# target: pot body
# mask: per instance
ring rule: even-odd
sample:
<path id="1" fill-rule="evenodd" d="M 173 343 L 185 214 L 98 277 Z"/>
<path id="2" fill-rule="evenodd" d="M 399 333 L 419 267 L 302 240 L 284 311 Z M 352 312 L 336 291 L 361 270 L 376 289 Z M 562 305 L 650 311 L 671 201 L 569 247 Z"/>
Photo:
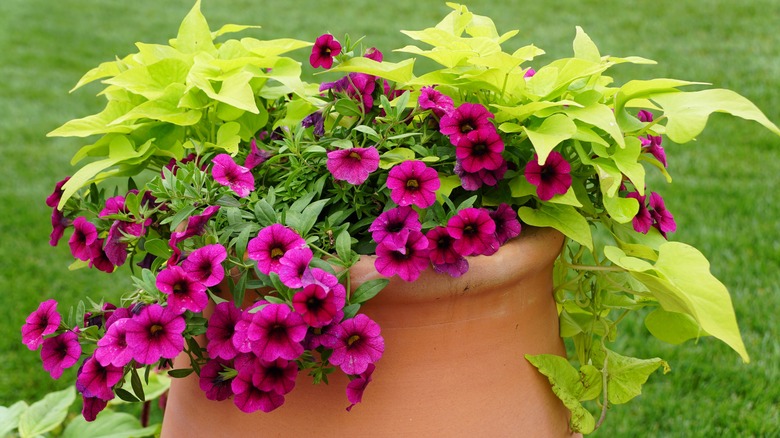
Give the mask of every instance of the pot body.
<path id="1" fill-rule="evenodd" d="M 569 412 L 552 392 L 548 380 L 523 358 L 525 354 L 566 354 L 559 333 L 557 308 L 552 295 L 552 265 L 562 246 L 563 236 L 556 231 L 545 229 L 526 229 L 521 237 L 505 245 L 494 256 L 469 258 L 470 271 L 458 279 L 427 270 L 416 282 L 407 283 L 397 278 L 360 310 L 381 325 L 386 348 L 360 403 L 349 412 L 345 389 L 349 379 L 338 370 L 329 377 L 329 384 L 313 385 L 305 372 L 299 375 L 295 389 L 286 396 L 285 404 L 271 413 L 242 413 L 231 401 L 217 402 L 207 400 L 200 389 L 196 375 L 172 381 L 163 424 L 163 438 L 207 436 L 255 437 L 346 436 L 399 437 L 515 436 L 552 437 L 569 436 Z M 377 276 L 372 257 L 364 257 L 351 271 L 353 286 Z M 179 357 L 176 367 L 188 367 L 187 357 Z"/>

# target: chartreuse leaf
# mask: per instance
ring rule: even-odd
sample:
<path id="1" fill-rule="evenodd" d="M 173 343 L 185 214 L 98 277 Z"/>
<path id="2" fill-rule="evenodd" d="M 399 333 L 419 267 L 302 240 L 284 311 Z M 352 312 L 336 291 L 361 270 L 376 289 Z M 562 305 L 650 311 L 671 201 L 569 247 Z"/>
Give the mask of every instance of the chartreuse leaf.
<path id="1" fill-rule="evenodd" d="M 259 40 L 252 38 L 242 38 L 241 43 L 246 49 L 253 53 L 266 57 L 276 56 L 298 49 L 312 46 L 313 44 L 309 42 L 300 40 L 287 38 L 268 40 Z"/>
<path id="2" fill-rule="evenodd" d="M 220 29 L 216 31 L 211 34 L 213 40 L 220 36 L 231 33 L 235 33 L 240 32 L 247 29 L 260 29 L 262 26 L 254 25 L 246 25 L 228 24 L 224 24 Z"/>
<path id="3" fill-rule="evenodd" d="M 525 130 L 534 147 L 534 149 L 538 155 L 538 161 L 540 165 L 544 164 L 550 152 L 560 143 L 565 140 L 569 139 L 576 133 L 577 129 L 576 125 L 570 118 L 563 114 L 554 114 L 544 120 L 540 126 L 533 128 L 525 127 Z"/>
<path id="4" fill-rule="evenodd" d="M 715 112 L 723 112 L 749 120 L 756 121 L 777 135 L 780 135 L 780 129 L 772 122 L 750 101 L 746 98 L 733 91 L 724 89 L 710 89 L 693 92 L 671 92 L 653 95 L 649 97 L 664 110 L 664 116 L 668 118 L 666 125 L 666 135 L 673 141 L 677 143 L 685 143 L 695 138 L 704 129 L 709 115 Z"/>
<path id="5" fill-rule="evenodd" d="M 213 43 L 213 38 L 207 22 L 200 9 L 200 0 L 197 0 L 193 7 L 181 23 L 178 34 L 176 39 L 170 41 L 170 45 L 185 53 L 207 52 L 214 53 L 216 49 Z"/>
<path id="6" fill-rule="evenodd" d="M 30 438 L 39 436 L 58 427 L 65 419 L 68 413 L 69 407 L 74 403 L 76 396 L 75 388 L 71 387 L 64 390 L 53 392 L 48 394 L 42 399 L 32 404 L 20 415 L 19 419 L 18 430 L 21 437 L 25 438 L 30 437 Z"/>
<path id="7" fill-rule="evenodd" d="M 21 414 L 28 409 L 28 404 L 24 401 L 19 401 L 8 407 L 0 406 L 0 436 L 9 436 L 11 431 L 17 428 Z"/>
<path id="8" fill-rule="evenodd" d="M 607 258 L 617 265 L 629 271 L 631 275 L 645 285 L 665 310 L 690 315 L 704 331 L 726 343 L 740 355 L 745 363 L 749 362 L 749 357 L 740 335 L 730 296 L 725 286 L 710 273 L 708 260 L 696 249 L 688 245 L 677 242 L 668 242 L 659 246 L 658 259 L 655 264 L 633 257 L 629 257 L 619 248 L 607 246 L 604 252 Z"/>
<path id="9" fill-rule="evenodd" d="M 592 250 L 593 246 L 593 240 L 590 228 L 586 219 L 573 207 L 569 205 L 557 204 L 541 204 L 538 209 L 533 209 L 529 207 L 521 207 L 518 211 L 519 217 L 526 223 L 533 226 L 542 227 L 551 227 L 560 231 L 568 237 Z"/>
<path id="10" fill-rule="evenodd" d="M 605 105 L 599 104 L 575 107 L 568 107 L 565 111 L 572 119 L 576 119 L 601 129 L 609 134 L 621 148 L 625 146 L 623 134 L 618 125 L 614 114 L 610 108 Z"/>
<path id="11" fill-rule="evenodd" d="M 47 134 L 50 137 L 86 137 L 97 134 L 116 133 L 130 133 L 134 128 L 128 125 L 110 125 L 113 121 L 127 113 L 136 106 L 130 102 L 110 100 L 102 112 L 87 117 L 71 120 Z"/>
<path id="12" fill-rule="evenodd" d="M 241 139 L 238 135 L 241 126 L 235 122 L 227 122 L 220 126 L 219 130 L 217 132 L 217 142 L 216 146 L 230 154 L 234 154 L 238 152 L 238 145 Z"/>
<path id="13" fill-rule="evenodd" d="M 194 111 L 179 107 L 178 104 L 185 92 L 185 84 L 173 83 L 167 87 L 163 94 L 157 98 L 143 103 L 137 106 L 122 116 L 109 123 L 109 125 L 115 125 L 123 123 L 127 121 L 135 121 L 139 119 L 144 119 L 157 120 L 181 126 L 190 126 L 195 124 L 201 119 L 202 113 L 199 111 Z"/>
<path id="14" fill-rule="evenodd" d="M 659 367 L 663 367 L 664 375 L 670 371 L 668 363 L 660 358 L 644 359 L 623 356 L 606 349 L 607 357 L 608 384 L 607 382 L 608 398 L 609 402 L 613 404 L 623 404 L 641 394 L 641 387 L 647 380 L 652 373 L 656 371 Z"/>
<path id="15" fill-rule="evenodd" d="M 573 46 L 575 57 L 594 62 L 599 62 L 601 58 L 600 52 L 595 44 L 579 25 L 578 27 L 577 25 L 575 38 L 573 44 Z"/>
<path id="16" fill-rule="evenodd" d="M 690 339 L 694 339 L 707 335 L 690 315 L 674 312 L 667 311 L 662 308 L 657 308 L 646 316 L 645 321 L 645 326 L 652 335 L 665 342 L 672 344 L 680 344 Z"/>
<path id="17" fill-rule="evenodd" d="M 60 438 L 81 438 L 85 437 L 96 438 L 130 438 L 147 436 L 151 436 L 159 432 L 159 425 L 154 425 L 146 427 L 142 426 L 138 418 L 132 415 L 108 410 L 99 413 L 94 421 L 88 422 L 81 416 L 76 417 L 68 425 Z"/>
<path id="18" fill-rule="evenodd" d="M 587 434 L 593 431 L 596 423 L 592 414 L 580 402 L 591 398 L 594 387 L 600 389 L 596 393 L 600 392 L 601 379 L 599 374 L 594 374 L 591 369 L 581 375 L 566 358 L 551 354 L 531 355 L 526 354 L 525 358 L 544 375 L 548 378 L 555 394 L 572 413 L 570 424 L 573 431 Z M 584 382 L 581 377 L 587 378 Z M 587 382 L 589 387 L 584 386 Z"/>
<path id="19" fill-rule="evenodd" d="M 394 82 L 405 83 L 412 79 L 413 73 L 414 59 L 407 59 L 399 63 L 387 62 L 378 62 L 365 57 L 354 57 L 333 67 L 328 71 L 334 71 L 355 72 L 364 73 L 383 78 Z"/>
<path id="20" fill-rule="evenodd" d="M 103 62 L 83 75 L 78 82 L 69 92 L 72 92 L 85 85 L 99 79 L 107 77 L 113 77 L 123 72 L 119 61 L 111 61 L 107 62 Z"/>

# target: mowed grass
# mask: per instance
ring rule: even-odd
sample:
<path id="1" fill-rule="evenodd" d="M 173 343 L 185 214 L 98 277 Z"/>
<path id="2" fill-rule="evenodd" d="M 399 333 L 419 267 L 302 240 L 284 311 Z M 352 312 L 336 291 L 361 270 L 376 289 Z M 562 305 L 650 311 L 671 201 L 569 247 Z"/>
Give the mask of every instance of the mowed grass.
<path id="1" fill-rule="evenodd" d="M 658 176 L 650 178 L 650 189 L 662 193 L 679 226 L 673 238 L 699 247 L 712 262 L 712 271 L 729 287 L 751 362 L 746 365 L 722 343 L 706 338 L 675 347 L 649 340 L 640 318 L 623 322 L 624 339 L 614 349 L 628 355 L 666 358 L 673 369 L 669 375 L 652 375 L 639 400 L 611 409 L 605 426 L 595 436 L 776 436 L 780 434 L 780 322 L 780 186 L 780 141 L 754 123 L 716 115 L 696 142 L 680 146 L 665 144 L 675 185 L 669 186 Z M 174 36 L 179 22 L 193 4 L 192 0 L 113 2 L 94 0 L 3 0 L 0 4 L 0 176 L 0 295 L 0 406 L 20 399 L 31 401 L 72 381 L 73 370 L 53 383 L 41 366 L 37 353 L 28 351 L 20 342 L 19 329 L 27 315 L 44 299 L 55 297 L 64 313 L 83 296 L 116 298 L 130 286 L 123 278 L 87 270 L 67 272 L 71 258 L 65 242 L 55 249 L 48 246 L 49 211 L 43 202 L 57 180 L 72 172 L 68 159 L 83 142 L 76 139 L 50 139 L 44 135 L 64 121 L 97 112 L 103 105 L 95 86 L 67 95 L 82 74 L 99 63 L 134 51 L 134 41 L 161 43 Z M 506 44 L 509 49 L 533 43 L 549 53 L 543 60 L 570 55 L 575 26 L 582 26 L 605 54 L 643 56 L 660 62 L 654 66 L 619 66 L 611 73 L 616 79 L 664 77 L 701 81 L 737 91 L 754 101 L 774 122 L 780 122 L 780 35 L 775 31 L 780 3 L 773 0 L 679 2 L 675 0 L 640 2 L 566 0 L 555 2 L 467 2 L 474 12 L 493 17 L 501 32 L 519 28 L 520 34 Z M 288 36 L 311 40 L 326 31 L 336 35 L 369 36 L 367 43 L 381 49 L 390 61 L 398 58 L 389 50 L 410 43 L 398 29 L 419 29 L 435 24 L 448 10 L 444 3 L 405 0 L 349 6 L 336 0 L 278 1 L 204 0 L 203 9 L 213 28 L 229 23 L 263 25 L 249 34 L 262 38 Z"/>

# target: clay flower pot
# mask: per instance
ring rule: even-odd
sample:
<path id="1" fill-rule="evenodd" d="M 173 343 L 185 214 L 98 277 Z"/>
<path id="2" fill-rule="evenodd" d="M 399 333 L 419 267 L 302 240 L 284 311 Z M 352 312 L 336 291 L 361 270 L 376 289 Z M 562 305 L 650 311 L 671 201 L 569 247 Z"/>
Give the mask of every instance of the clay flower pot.
<path id="1" fill-rule="evenodd" d="M 285 404 L 271 413 L 244 414 L 231 401 L 217 402 L 207 400 L 198 386 L 197 375 L 173 380 L 163 422 L 163 438 L 199 436 L 289 436 L 294 437 L 397 436 L 508 436 L 557 437 L 570 436 L 568 425 L 569 412 L 554 395 L 546 378 L 524 359 L 524 354 L 565 354 L 558 326 L 558 315 L 552 293 L 552 266 L 562 247 L 563 236 L 555 230 L 527 228 L 519 238 L 509 243 L 493 256 L 470 258 L 470 271 L 459 279 L 426 271 L 416 282 L 408 283 L 396 278 L 361 310 L 381 325 L 387 347 L 360 402 L 348 413 L 345 389 L 349 379 L 338 371 L 329 377 L 329 385 L 312 385 L 310 377 L 301 372 L 294 389 L 286 398 Z M 372 257 L 364 257 L 352 270 L 353 285 L 377 277 Z M 180 356 L 177 367 L 188 366 L 187 359 Z"/>

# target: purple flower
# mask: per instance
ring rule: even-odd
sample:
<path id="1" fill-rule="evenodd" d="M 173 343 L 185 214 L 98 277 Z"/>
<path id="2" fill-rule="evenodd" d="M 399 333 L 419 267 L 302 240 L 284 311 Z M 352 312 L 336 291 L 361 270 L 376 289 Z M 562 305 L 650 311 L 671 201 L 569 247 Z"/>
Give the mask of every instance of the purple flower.
<path id="1" fill-rule="evenodd" d="M 251 413 L 259 410 L 267 413 L 273 411 L 284 403 L 284 396 L 273 391 L 263 391 L 254 386 L 252 382 L 252 376 L 246 377 L 239 373 L 232 381 L 231 387 L 234 394 L 234 404 L 242 411 L 246 413 Z"/>
<path id="2" fill-rule="evenodd" d="M 504 149 L 504 144 L 498 133 L 493 130 L 484 129 L 472 131 L 463 136 L 456 147 L 456 157 L 465 171 L 474 173 L 483 170 L 496 170 L 505 162 L 501 154 Z"/>
<path id="3" fill-rule="evenodd" d="M 529 68 L 524 74 L 524 78 L 529 78 L 533 77 L 536 73 L 536 70 L 532 68 Z"/>
<path id="4" fill-rule="evenodd" d="M 178 355 L 184 348 L 184 339 L 182 334 L 186 326 L 184 319 L 180 314 L 156 304 L 150 304 L 142 309 L 140 313 L 126 323 L 126 340 L 133 350 L 134 359 L 141 364 L 153 364 L 162 358 L 171 359 Z"/>
<path id="5" fill-rule="evenodd" d="M 256 362 L 252 378 L 253 386 L 263 391 L 274 392 L 281 395 L 287 394 L 294 388 L 296 378 L 298 374 L 298 365 L 293 361 L 289 361 L 282 359 L 278 359 L 273 361 L 268 362 L 260 360 Z"/>
<path id="6" fill-rule="evenodd" d="M 88 221 L 83 217 L 78 217 L 73 221 L 74 231 L 69 241 L 69 246 L 74 257 L 83 261 L 89 260 L 92 254 L 90 247 L 97 239 L 97 230 L 94 224 Z"/>
<path id="7" fill-rule="evenodd" d="M 381 51 L 380 51 L 375 47 L 371 47 L 365 51 L 363 56 L 378 62 L 382 62 L 383 60 L 383 55 Z"/>
<path id="8" fill-rule="evenodd" d="M 653 219 L 646 205 L 646 197 L 641 195 L 637 192 L 631 192 L 626 195 L 627 198 L 637 199 L 639 205 L 639 209 L 632 221 L 632 225 L 635 231 L 646 234 L 652 226 L 653 222 Z"/>
<path id="9" fill-rule="evenodd" d="M 662 163 L 664 167 L 667 167 L 667 160 L 666 156 L 665 151 L 661 145 L 662 140 L 662 136 L 655 136 L 649 135 L 646 137 L 640 137 L 639 139 L 641 143 L 643 148 L 643 152 L 649 153 Z"/>
<path id="10" fill-rule="evenodd" d="M 502 163 L 497 169 L 493 170 L 482 169 L 475 173 L 465 171 L 462 167 L 460 162 L 456 162 L 454 169 L 455 174 L 458 175 L 461 181 L 461 185 L 465 190 L 474 191 L 479 189 L 484 185 L 493 186 L 497 185 L 499 181 L 503 178 L 508 169 L 506 161 L 502 159 Z"/>
<path id="11" fill-rule="evenodd" d="M 422 161 L 410 160 L 395 166 L 389 171 L 387 182 L 387 186 L 391 191 L 390 198 L 400 206 L 414 205 L 421 208 L 426 208 L 432 205 L 436 199 L 435 192 L 440 188 L 440 182 L 437 172 L 433 169 L 426 166 Z"/>
<path id="12" fill-rule="evenodd" d="M 445 95 L 431 87 L 422 87 L 420 91 L 420 95 L 418 99 L 418 104 L 421 109 L 431 109 L 435 115 L 440 118 L 444 116 L 447 113 L 454 110 L 453 100 L 449 96 Z"/>
<path id="13" fill-rule="evenodd" d="M 102 218 L 106 217 L 110 215 L 118 214 L 127 213 L 127 210 L 125 206 L 125 196 L 120 195 L 106 199 L 105 206 L 100 212 L 98 216 Z"/>
<path id="14" fill-rule="evenodd" d="M 90 248 L 91 252 L 91 256 L 89 262 L 89 267 L 94 267 L 101 271 L 108 273 L 113 273 L 115 266 L 109 258 L 109 256 L 104 245 L 104 239 L 97 239 Z"/>
<path id="15" fill-rule="evenodd" d="M 98 340 L 96 349 L 93 357 L 103 366 L 111 365 L 121 367 L 129 363 L 133 358 L 133 349 L 128 345 L 127 338 L 127 324 L 131 318 L 122 318 L 112 322 L 111 326 L 107 329 L 105 334 L 102 338 Z"/>
<path id="16" fill-rule="evenodd" d="M 650 214 L 655 222 L 653 226 L 657 228 L 666 239 L 667 233 L 676 231 L 676 223 L 671 213 L 666 208 L 662 198 L 657 192 L 652 192 L 650 196 Z"/>
<path id="17" fill-rule="evenodd" d="M 537 194 L 540 200 L 545 201 L 551 200 L 553 196 L 565 194 L 572 184 L 572 178 L 570 174 L 571 166 L 560 153 L 552 150 L 543 165 L 539 165 L 538 160 L 538 155 L 535 154 L 525 167 L 525 178 L 532 184 L 537 187 Z"/>
<path id="18" fill-rule="evenodd" d="M 340 54 L 341 50 L 341 44 L 330 34 L 323 34 L 316 39 L 309 59 L 311 66 L 315 68 L 321 67 L 328 69 L 332 67 L 334 57 Z"/>
<path id="19" fill-rule="evenodd" d="M 490 216 L 493 220 L 496 226 L 495 234 L 498 240 L 499 245 L 502 245 L 511 239 L 519 235 L 522 228 L 516 212 L 511 206 L 505 203 L 501 203 L 494 211 L 489 212 Z"/>
<path id="20" fill-rule="evenodd" d="M 346 290 L 343 284 L 341 284 L 336 276 L 320 268 L 312 268 L 306 272 L 302 279 L 303 287 L 311 285 L 318 285 L 333 293 L 336 303 L 337 311 L 341 311 L 346 303 Z M 335 319 L 341 319 L 338 315 Z"/>
<path id="21" fill-rule="evenodd" d="M 176 232 L 172 232 L 169 244 L 172 247 L 176 246 L 180 242 L 190 237 L 195 236 L 202 235 L 205 231 L 206 226 L 208 222 L 219 209 L 219 206 L 210 206 L 203 210 L 203 214 L 190 216 L 187 220 L 187 224 L 184 231 Z"/>
<path id="22" fill-rule="evenodd" d="M 384 243 L 388 248 L 404 250 L 410 232 L 415 231 L 421 231 L 422 226 L 419 220 L 419 215 L 416 210 L 409 206 L 402 206 L 390 209 L 382 213 L 374 220 L 369 229 L 372 234 L 373 240 L 378 243 Z"/>
<path id="23" fill-rule="evenodd" d="M 247 337 L 252 343 L 253 352 L 261 359 L 267 361 L 272 361 L 280 358 L 288 360 L 295 360 L 304 352 L 301 343 L 305 336 L 307 328 L 301 316 L 294 312 L 285 304 L 268 304 L 259 311 L 253 314 L 247 333 Z"/>
<path id="24" fill-rule="evenodd" d="M 201 283 L 207 287 L 215 286 L 223 280 L 224 276 L 224 270 L 221 264 L 227 257 L 226 249 L 220 244 L 210 244 L 193 251 L 183 263 L 181 266 L 191 279 Z"/>
<path id="25" fill-rule="evenodd" d="M 81 346 L 78 340 L 78 335 L 73 331 L 66 331 L 56 336 L 43 340 L 41 352 L 41 356 L 44 370 L 48 371 L 53 379 L 58 379 L 62 374 L 64 370 L 76 364 L 82 352 Z"/>
<path id="26" fill-rule="evenodd" d="M 362 184 L 368 177 L 370 173 L 378 169 L 379 165 L 379 154 L 375 147 L 370 147 L 366 148 L 359 148 L 341 149 L 328 152 L 327 167 L 335 179 L 349 182 L 350 184 L 357 185 Z"/>
<path id="27" fill-rule="evenodd" d="M 305 247 L 306 243 L 301 236 L 291 229 L 279 224 L 274 224 L 264 228 L 259 231 L 257 236 L 250 240 L 247 247 L 248 257 L 258 262 L 258 269 L 263 273 L 267 275 L 271 272 L 278 272 L 281 267 L 280 259 L 285 256 L 288 251 L 295 248 Z"/>
<path id="28" fill-rule="evenodd" d="M 301 122 L 301 126 L 304 128 L 314 126 L 313 133 L 315 136 L 320 137 L 325 134 L 324 125 L 324 118 L 321 111 L 317 111 L 305 117 Z"/>
<path id="29" fill-rule="evenodd" d="M 40 303 L 38 308 L 34 311 L 26 318 L 25 323 L 21 328 L 22 338 L 22 342 L 31 350 L 36 350 L 43 342 L 43 336 L 54 333 L 57 329 L 61 321 L 61 315 L 56 311 L 57 302 L 53 298 Z"/>
<path id="30" fill-rule="evenodd" d="M 220 359 L 209 359 L 201 369 L 199 377 L 199 386 L 205 393 L 207 400 L 220 401 L 225 400 L 233 395 L 232 386 L 233 378 L 226 378 L 226 368 L 230 368 L 232 365 L 231 361 Z"/>
<path id="31" fill-rule="evenodd" d="M 269 151 L 263 150 L 258 149 L 256 139 L 253 138 L 251 141 L 251 149 L 245 160 L 244 165 L 247 169 L 251 170 L 260 165 L 266 161 L 271 157 L 271 153 Z"/>
<path id="32" fill-rule="evenodd" d="M 107 401 L 114 398 L 114 393 L 112 389 L 123 377 L 123 367 L 111 365 L 103 366 L 92 356 L 87 359 L 79 370 L 76 381 L 76 387 L 78 391 L 86 397 L 92 397 Z"/>
<path id="33" fill-rule="evenodd" d="M 59 204 L 61 200 L 63 192 L 62 187 L 69 181 L 70 177 L 69 176 L 56 183 L 54 190 L 51 195 L 48 196 L 45 201 L 46 205 L 52 208 L 56 208 Z"/>
<path id="34" fill-rule="evenodd" d="M 217 304 L 213 313 L 209 319 L 206 337 L 208 341 L 207 348 L 209 356 L 214 359 L 219 358 L 228 360 L 234 358 L 238 353 L 233 343 L 233 339 L 236 334 L 236 326 L 242 317 L 242 311 L 231 302 L 222 302 Z"/>
<path id="35" fill-rule="evenodd" d="M 336 82 L 325 83 L 321 84 L 320 91 L 331 90 L 338 93 L 344 93 L 348 97 L 361 103 L 363 112 L 369 111 L 373 106 L 373 98 L 372 94 L 376 86 L 376 77 L 363 73 L 351 73 Z"/>
<path id="36" fill-rule="evenodd" d="M 202 312 L 208 303 L 208 297 L 206 293 L 206 286 L 193 278 L 180 266 L 172 265 L 159 272 L 156 278 L 156 286 L 162 292 L 168 295 L 167 306 L 175 312 L 183 313 L 187 310 L 194 312 Z"/>
<path id="37" fill-rule="evenodd" d="M 246 197 L 254 188 L 254 178 L 248 168 L 236 164 L 230 155 L 226 154 L 220 154 L 213 158 L 212 176 L 216 182 L 231 189 L 240 197 Z"/>
<path id="38" fill-rule="evenodd" d="M 649 111 L 645 110 L 640 110 L 637 115 L 640 121 L 645 122 L 651 122 L 655 119 L 654 118 L 653 114 Z"/>
<path id="39" fill-rule="evenodd" d="M 429 258 L 428 241 L 424 235 L 419 231 L 413 231 L 409 233 L 405 248 L 393 248 L 384 243 L 378 243 L 376 250 L 376 254 L 375 267 L 380 274 L 386 277 L 391 277 L 397 275 L 404 280 L 410 282 L 416 280 L 419 276 L 428 266 L 430 262 Z"/>
<path id="40" fill-rule="evenodd" d="M 455 241 L 449 233 L 446 227 L 437 226 L 427 232 L 426 237 L 428 241 L 429 258 L 434 268 L 437 272 L 446 273 L 454 277 L 458 277 L 468 271 L 469 266 L 467 260 L 455 250 L 453 244 Z"/>
<path id="41" fill-rule="evenodd" d="M 84 419 L 88 422 L 94 421 L 99 413 L 108 405 L 108 401 L 95 397 L 90 397 L 82 396 L 82 415 Z"/>
<path id="42" fill-rule="evenodd" d="M 439 129 L 442 134 L 448 136 L 452 144 L 457 146 L 463 137 L 470 132 L 475 131 L 495 131 L 495 127 L 489 120 L 495 116 L 487 110 L 484 106 L 480 104 L 467 102 L 462 104 L 454 110 L 447 113 L 441 120 Z"/>
<path id="43" fill-rule="evenodd" d="M 308 246 L 293 248 L 287 251 L 283 257 L 279 259 L 280 266 L 278 272 L 281 282 L 288 287 L 293 288 L 301 288 L 303 285 L 302 279 L 313 257 L 313 253 Z"/>
<path id="44" fill-rule="evenodd" d="M 337 299 L 331 291 L 318 284 L 310 284 L 305 287 L 294 295 L 292 303 L 294 309 L 301 317 L 305 323 L 312 327 L 323 327 L 331 323 L 339 310 Z"/>
<path id="45" fill-rule="evenodd" d="M 358 375 L 366 372 L 369 366 L 379 360 L 382 356 L 385 346 L 379 325 L 364 314 L 358 314 L 353 318 L 345 320 L 331 328 L 328 337 L 324 338 L 324 343 L 327 348 L 332 348 L 333 352 L 329 360 L 331 364 L 339 366 L 345 374 Z"/>
<path id="46" fill-rule="evenodd" d="M 52 246 L 57 246 L 59 242 L 63 235 L 66 228 L 71 225 L 71 220 L 67 218 L 63 215 L 61 211 L 53 208 L 51 217 L 52 231 L 50 235 L 50 239 L 49 244 Z"/>
<path id="47" fill-rule="evenodd" d="M 467 208 L 460 211 L 448 221 L 447 226 L 448 232 L 455 240 L 453 247 L 455 251 L 464 256 L 470 256 L 494 253 L 498 246 L 498 240 L 495 234 L 496 226 L 488 211 L 484 209 L 474 208 Z"/>
<path id="48" fill-rule="evenodd" d="M 368 385 L 372 380 L 372 375 L 376 367 L 374 363 L 370 363 L 365 371 L 356 378 L 349 382 L 346 389 L 347 400 L 351 403 L 346 409 L 349 412 L 356 404 L 361 402 L 363 394 Z"/>

